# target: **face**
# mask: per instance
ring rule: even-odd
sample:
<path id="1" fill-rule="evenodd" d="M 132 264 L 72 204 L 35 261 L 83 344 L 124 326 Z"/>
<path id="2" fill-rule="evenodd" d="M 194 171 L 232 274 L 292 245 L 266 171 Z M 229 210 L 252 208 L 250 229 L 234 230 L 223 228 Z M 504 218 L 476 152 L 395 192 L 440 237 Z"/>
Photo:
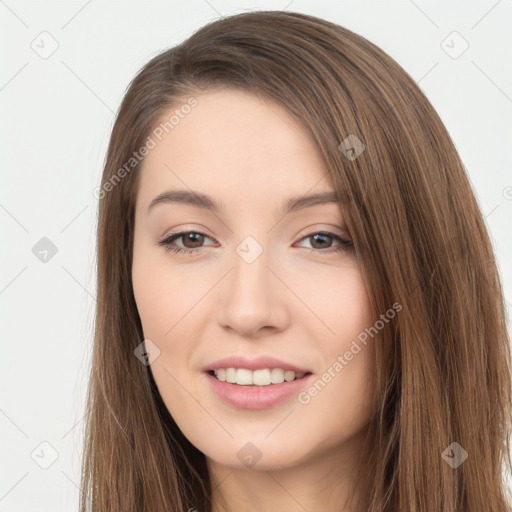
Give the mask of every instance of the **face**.
<path id="1" fill-rule="evenodd" d="M 143 162 L 137 197 L 132 276 L 134 293 L 148 349 L 157 347 L 150 368 L 164 402 L 185 436 L 214 463 L 228 467 L 271 469 L 290 467 L 346 447 L 368 423 L 372 408 L 369 399 L 373 384 L 373 343 L 353 345 L 361 333 L 375 322 L 369 314 L 369 300 L 341 210 L 330 175 L 307 132 L 279 105 L 241 91 L 219 90 L 195 96 L 197 103 L 149 153 Z M 315 194 L 317 200 L 303 200 Z M 174 109 L 161 119 L 169 119 Z"/>

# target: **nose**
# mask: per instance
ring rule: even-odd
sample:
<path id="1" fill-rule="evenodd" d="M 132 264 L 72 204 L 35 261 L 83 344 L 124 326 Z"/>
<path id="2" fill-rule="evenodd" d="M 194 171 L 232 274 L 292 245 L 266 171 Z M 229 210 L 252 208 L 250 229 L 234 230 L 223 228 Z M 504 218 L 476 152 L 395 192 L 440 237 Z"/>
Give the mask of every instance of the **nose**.
<path id="1" fill-rule="evenodd" d="M 277 331 L 285 329 L 289 321 L 289 311 L 286 305 L 290 294 L 279 275 L 279 266 L 276 261 L 270 258 L 268 251 L 264 251 L 253 261 L 242 256 L 238 252 L 234 253 L 231 269 L 222 281 L 219 300 L 217 318 L 220 326 L 226 329 L 234 331 L 244 337 L 257 337 L 265 331 L 268 335 L 268 330 Z"/>

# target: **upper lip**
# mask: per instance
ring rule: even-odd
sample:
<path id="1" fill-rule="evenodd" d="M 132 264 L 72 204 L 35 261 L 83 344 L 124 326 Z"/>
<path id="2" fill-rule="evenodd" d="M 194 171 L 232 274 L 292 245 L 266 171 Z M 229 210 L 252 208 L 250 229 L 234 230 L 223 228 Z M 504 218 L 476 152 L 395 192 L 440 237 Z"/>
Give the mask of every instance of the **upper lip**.
<path id="1" fill-rule="evenodd" d="M 206 372 L 222 368 L 242 368 L 254 371 L 255 370 L 269 368 L 269 369 L 278 368 L 287 371 L 293 371 L 296 373 L 310 373 L 310 370 L 301 367 L 295 364 L 289 363 L 274 357 L 268 356 L 261 356 L 251 359 L 238 355 L 234 355 L 217 360 L 207 365 L 202 369 Z"/>

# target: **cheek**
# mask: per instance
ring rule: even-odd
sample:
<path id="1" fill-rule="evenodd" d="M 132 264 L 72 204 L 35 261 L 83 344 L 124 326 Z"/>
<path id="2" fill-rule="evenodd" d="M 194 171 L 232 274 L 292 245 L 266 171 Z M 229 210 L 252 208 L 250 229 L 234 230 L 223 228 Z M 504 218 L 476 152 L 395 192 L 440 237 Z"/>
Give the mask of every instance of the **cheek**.
<path id="1" fill-rule="evenodd" d="M 134 252 L 134 259 L 132 269 L 132 277 L 133 291 L 145 337 L 166 342 L 182 325 L 182 319 L 186 319 L 188 312 L 199 303 L 205 284 L 199 285 L 200 279 L 195 280 L 185 272 L 180 272 L 179 268 L 170 268 L 162 249 L 163 256 L 156 251 L 152 251 L 141 247 Z"/>
<path id="2" fill-rule="evenodd" d="M 315 328 L 316 336 L 312 336 L 316 343 L 319 343 L 325 355 L 347 350 L 353 338 L 357 337 L 363 330 L 373 323 L 368 296 L 361 272 L 357 266 L 353 264 L 340 268 L 326 268 L 323 272 L 294 283 L 294 289 L 299 290 L 300 296 L 304 298 L 308 308 L 314 314 L 308 315 L 310 328 Z M 303 275 L 308 275 L 304 271 Z"/>
<path id="3" fill-rule="evenodd" d="M 322 368 L 316 377 L 298 400 L 304 412 L 314 418 L 324 417 L 325 429 L 330 429 L 341 420 L 337 428 L 346 433 L 353 428 L 357 429 L 365 424 L 372 410 L 371 395 L 374 386 L 375 344 L 379 342 L 378 335 L 373 337 L 367 334 L 376 321 L 371 315 L 369 298 L 360 272 L 357 268 L 346 269 L 342 272 L 333 274 L 330 280 L 330 293 L 321 294 L 312 287 L 308 291 L 312 309 L 319 312 L 321 323 L 315 322 L 319 328 L 315 338 L 317 350 L 322 354 Z"/>
<path id="4" fill-rule="evenodd" d="M 159 356 L 152 361 L 150 368 L 163 400 L 171 413 L 180 416 L 186 413 L 186 408 L 190 406 L 190 397 L 186 390 L 197 396 L 198 392 L 190 387 L 192 361 L 207 325 L 212 319 L 211 304 L 208 294 L 218 279 L 211 272 L 207 275 L 199 270 L 191 270 L 185 265 L 170 265 L 166 253 L 158 254 L 140 247 L 140 252 L 135 254 L 132 270 L 133 291 L 145 338 L 151 340 L 159 349 Z"/>
<path id="5" fill-rule="evenodd" d="M 135 252 L 132 270 L 133 291 L 145 339 L 150 339 L 160 350 L 158 357 L 152 361 L 150 368 L 165 405 L 172 414 L 180 417 L 187 412 L 185 406 L 190 398 L 184 391 L 183 384 L 188 388 L 186 382 L 189 362 L 195 348 L 194 340 L 200 339 L 197 333 L 201 328 L 198 314 L 201 310 L 200 298 L 204 293 L 197 284 L 190 280 L 190 275 L 169 268 L 162 257 L 141 248 L 139 252 Z M 203 311 L 203 316 L 207 316 Z"/>

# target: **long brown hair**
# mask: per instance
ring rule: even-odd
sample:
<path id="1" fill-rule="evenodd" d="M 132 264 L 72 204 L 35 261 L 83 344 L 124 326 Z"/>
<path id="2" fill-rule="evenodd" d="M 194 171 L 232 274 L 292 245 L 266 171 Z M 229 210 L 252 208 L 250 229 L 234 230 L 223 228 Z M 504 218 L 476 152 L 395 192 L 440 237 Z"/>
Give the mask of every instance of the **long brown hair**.
<path id="1" fill-rule="evenodd" d="M 83 461 L 81 510 L 119 512 L 211 510 L 211 488 L 204 456 L 182 435 L 160 397 L 149 368 L 134 357 L 134 351 L 144 338 L 131 284 L 135 200 L 142 160 L 126 166 L 133 154 L 147 142 L 158 120 L 171 109 L 215 87 L 237 88 L 270 98 L 284 106 L 309 132 L 332 175 L 361 266 L 375 316 L 397 301 L 403 309 L 380 333 L 383 343 L 376 343 L 376 405 L 369 433 L 373 448 L 360 469 L 365 488 L 363 509 L 373 512 L 501 512 L 510 511 L 504 474 L 510 468 L 511 366 L 503 296 L 492 247 L 481 214 L 454 144 L 434 109 L 412 79 L 392 58 L 366 39 L 338 25 L 298 12 L 264 11 L 234 15 L 207 24 L 182 43 L 151 59 L 132 81 L 120 108 L 108 148 L 99 197 L 97 309 Z M 468 458 L 454 469 L 441 454 L 455 441 L 468 453 Z M 360 154 L 344 151 L 344 141 L 358 141 Z"/>

